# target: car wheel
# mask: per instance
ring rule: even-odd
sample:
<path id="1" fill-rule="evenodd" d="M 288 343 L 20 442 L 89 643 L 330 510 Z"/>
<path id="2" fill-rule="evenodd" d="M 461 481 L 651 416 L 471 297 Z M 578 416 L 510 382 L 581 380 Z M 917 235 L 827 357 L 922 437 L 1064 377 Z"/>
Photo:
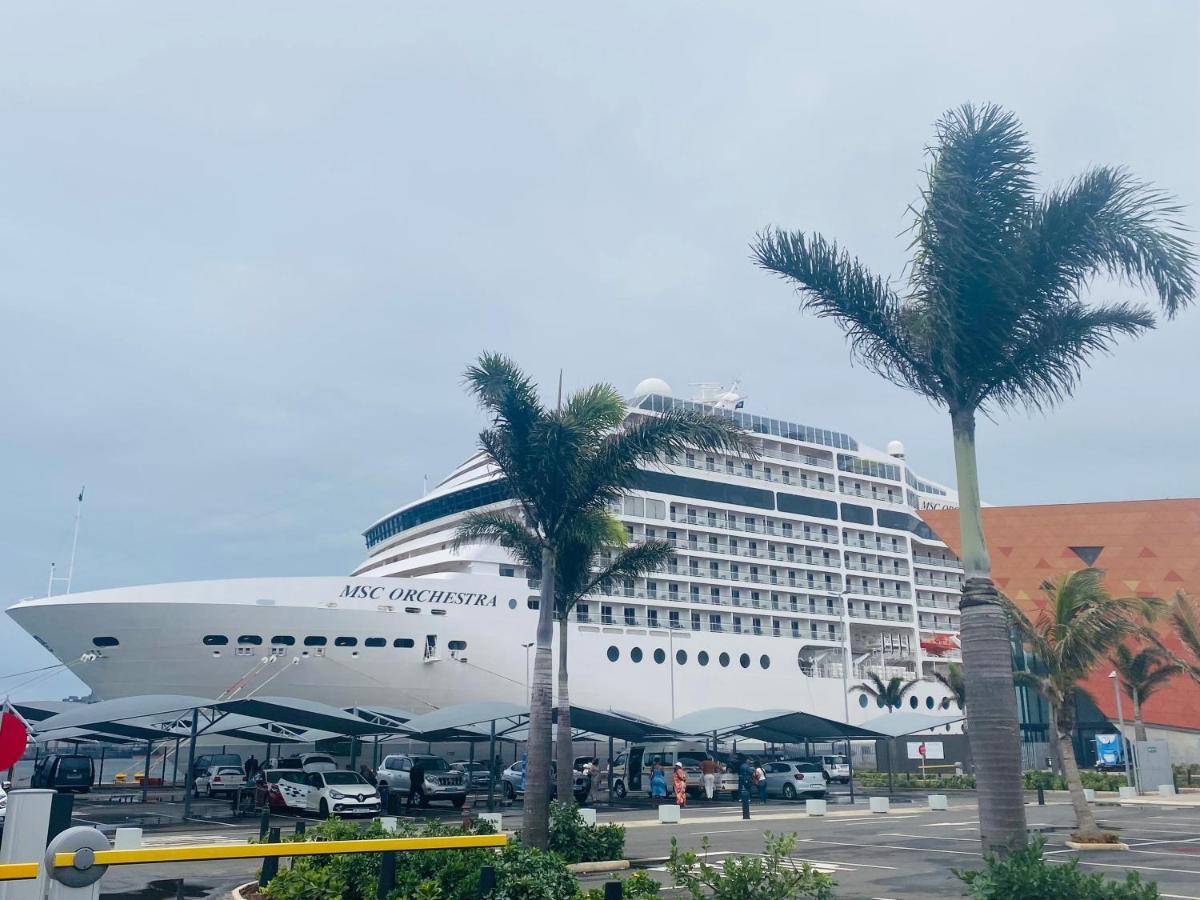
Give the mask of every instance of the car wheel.
<path id="1" fill-rule="evenodd" d="M 782 790 L 782 794 L 785 800 L 795 800 L 797 793 L 795 787 L 789 783 L 784 783 Z"/>
<path id="2" fill-rule="evenodd" d="M 625 799 L 627 792 L 623 781 L 619 780 L 613 783 L 613 794 L 618 799 Z"/>
<path id="3" fill-rule="evenodd" d="M 330 817 L 330 812 L 329 807 L 326 801 L 323 798 L 320 802 L 319 813 L 320 818 L 327 819 Z"/>
<path id="4" fill-rule="evenodd" d="M 506 800 L 512 802 L 515 798 L 515 790 L 513 786 L 510 782 L 506 781 L 503 784 L 503 795 Z"/>
<path id="5" fill-rule="evenodd" d="M 452 799 L 452 803 L 455 809 L 460 809 L 464 807 L 466 797 L 457 797 Z"/>

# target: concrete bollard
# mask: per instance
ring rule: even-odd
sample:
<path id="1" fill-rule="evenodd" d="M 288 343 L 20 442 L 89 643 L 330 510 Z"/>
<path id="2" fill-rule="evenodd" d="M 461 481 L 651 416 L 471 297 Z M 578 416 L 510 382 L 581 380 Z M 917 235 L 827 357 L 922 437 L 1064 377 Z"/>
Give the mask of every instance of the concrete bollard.
<path id="1" fill-rule="evenodd" d="M 1176 790 L 1174 784 L 1163 784 L 1158 786 L 1158 791 L 1159 795 L 1168 797 L 1176 795 Z"/>
<path id="2" fill-rule="evenodd" d="M 890 806 L 889 798 L 885 797 L 872 797 L 868 800 L 871 813 L 876 813 L 885 814 L 889 812 Z"/>
<path id="3" fill-rule="evenodd" d="M 941 811 L 948 810 L 948 800 L 947 795 L 937 794 L 928 795 L 928 805 L 930 810 Z"/>
<path id="4" fill-rule="evenodd" d="M 500 834 L 503 830 L 503 815 L 500 813 L 480 813 L 476 816 L 479 822 L 486 822 L 490 823 L 496 832 Z"/>
<path id="5" fill-rule="evenodd" d="M 114 837 L 113 849 L 120 850 L 138 849 L 142 847 L 143 839 L 143 829 L 136 827 L 121 827 L 116 829 Z"/>
<path id="6" fill-rule="evenodd" d="M 1130 786 L 1121 786 L 1119 789 L 1119 795 L 1120 799 L 1133 799 L 1138 797 L 1138 791 L 1136 787 Z"/>
<path id="7" fill-rule="evenodd" d="M 679 806 L 674 804 L 664 804 L 658 807 L 659 820 L 660 824 L 676 824 L 680 822 L 681 818 Z"/>
<path id="8" fill-rule="evenodd" d="M 28 789 L 9 792 L 5 826 L 0 844 L 0 863 L 27 863 L 41 860 L 45 852 L 51 805 L 55 790 Z M 4 900 L 40 900 L 46 893 L 46 879 L 44 867 L 40 867 L 37 879 L 0 882 L 0 897 Z"/>
<path id="9" fill-rule="evenodd" d="M 1096 793 L 1095 789 L 1084 788 L 1083 790 L 1084 796 L 1086 801 L 1090 803 L 1095 802 L 1096 798 Z"/>
<path id="10" fill-rule="evenodd" d="M 381 829 L 388 833 L 394 833 L 397 829 L 398 825 L 398 821 L 397 817 L 387 816 L 383 816 L 378 819 Z"/>
<path id="11" fill-rule="evenodd" d="M 817 817 L 826 815 L 827 807 L 827 801 L 823 799 L 807 799 L 805 803 L 806 811 L 807 816 Z"/>
<path id="12" fill-rule="evenodd" d="M 577 810 L 585 825 L 594 826 L 597 824 L 597 813 L 596 809 L 587 807 L 581 807 Z"/>

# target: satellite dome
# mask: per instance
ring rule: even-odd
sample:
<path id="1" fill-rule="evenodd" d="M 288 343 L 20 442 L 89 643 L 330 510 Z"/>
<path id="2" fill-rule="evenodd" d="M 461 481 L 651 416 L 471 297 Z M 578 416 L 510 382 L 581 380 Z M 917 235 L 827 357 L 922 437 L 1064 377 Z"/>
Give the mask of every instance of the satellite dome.
<path id="1" fill-rule="evenodd" d="M 642 380 L 635 388 L 633 394 L 634 397 L 641 397 L 653 394 L 668 396 L 673 396 L 672 388 L 663 380 L 655 377 L 651 377 Z"/>
<path id="2" fill-rule="evenodd" d="M 902 459 L 905 455 L 905 449 L 903 443 L 898 440 L 893 440 L 888 443 L 887 448 L 888 455 Z"/>

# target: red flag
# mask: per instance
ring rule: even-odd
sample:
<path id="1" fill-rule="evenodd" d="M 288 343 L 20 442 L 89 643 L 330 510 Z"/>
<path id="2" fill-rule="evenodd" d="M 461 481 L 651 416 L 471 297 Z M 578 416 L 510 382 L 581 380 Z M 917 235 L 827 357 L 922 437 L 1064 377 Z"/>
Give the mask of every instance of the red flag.
<path id="1" fill-rule="evenodd" d="M 28 731 L 23 719 L 14 712 L 6 710 L 0 716 L 0 770 L 6 770 L 16 764 L 24 754 L 27 747 L 28 737 Z"/>

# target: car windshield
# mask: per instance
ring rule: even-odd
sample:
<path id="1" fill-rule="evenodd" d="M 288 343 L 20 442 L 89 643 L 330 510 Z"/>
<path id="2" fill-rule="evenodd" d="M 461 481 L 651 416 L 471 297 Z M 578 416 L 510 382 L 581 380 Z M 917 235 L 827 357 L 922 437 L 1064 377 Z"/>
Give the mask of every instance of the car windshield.
<path id="1" fill-rule="evenodd" d="M 368 784 L 358 773 L 348 772 L 335 772 L 325 773 L 324 777 L 326 784 L 333 785 L 341 785 Z"/>
<path id="2" fill-rule="evenodd" d="M 438 757 L 418 757 L 414 759 L 414 763 L 420 763 L 426 773 L 448 771 L 450 767 L 445 759 Z"/>
<path id="3" fill-rule="evenodd" d="M 84 772 L 90 770 L 91 766 L 90 760 L 86 758 L 74 757 L 68 757 L 62 759 L 60 763 L 60 771 Z"/>

